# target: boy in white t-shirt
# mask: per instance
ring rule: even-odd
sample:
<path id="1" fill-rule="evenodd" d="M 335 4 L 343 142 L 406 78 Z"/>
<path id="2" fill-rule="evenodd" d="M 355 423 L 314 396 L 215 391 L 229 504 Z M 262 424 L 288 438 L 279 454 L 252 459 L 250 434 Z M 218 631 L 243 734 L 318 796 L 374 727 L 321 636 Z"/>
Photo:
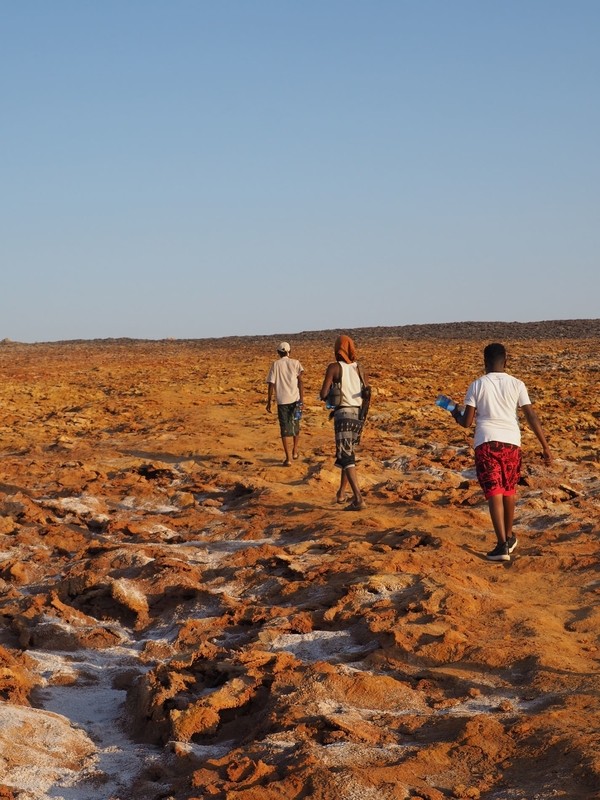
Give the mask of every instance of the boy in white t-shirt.
<path id="1" fill-rule="evenodd" d="M 298 446 L 300 429 L 300 418 L 303 406 L 303 384 L 302 375 L 304 370 L 299 360 L 288 357 L 291 350 L 289 343 L 284 341 L 279 344 L 277 348 L 279 359 L 272 364 L 267 377 L 268 391 L 266 409 L 270 414 L 273 395 L 275 393 L 282 442 L 285 455 L 283 466 L 290 466 L 292 458 L 296 460 L 299 456 Z"/>
<path id="2" fill-rule="evenodd" d="M 464 411 L 456 407 L 451 413 L 457 423 L 468 429 L 476 419 L 474 443 L 477 478 L 487 500 L 492 522 L 497 539 L 497 546 L 485 556 L 491 561 L 508 561 L 518 542 L 512 531 L 516 496 L 516 487 L 520 477 L 521 463 L 521 435 L 517 412 L 521 408 L 529 425 L 542 446 L 544 458 L 547 464 L 551 463 L 552 457 L 539 420 L 531 404 L 526 386 L 523 382 L 506 373 L 506 350 L 502 344 L 492 343 L 484 349 L 485 374 L 471 383 L 466 393 Z"/>

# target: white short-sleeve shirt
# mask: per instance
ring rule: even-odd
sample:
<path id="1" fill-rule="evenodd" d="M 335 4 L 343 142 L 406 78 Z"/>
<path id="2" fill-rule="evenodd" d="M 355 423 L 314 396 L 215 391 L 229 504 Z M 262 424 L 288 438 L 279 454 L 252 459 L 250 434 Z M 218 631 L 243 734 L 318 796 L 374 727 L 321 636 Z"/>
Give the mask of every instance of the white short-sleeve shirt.
<path id="1" fill-rule="evenodd" d="M 521 445 L 521 435 L 517 412 L 520 407 L 531 404 L 527 389 L 524 382 L 504 372 L 490 372 L 472 382 L 467 391 L 464 404 L 476 408 L 476 424 L 474 442 L 474 448 L 488 441 L 497 441 L 517 445 Z"/>
<path id="2" fill-rule="evenodd" d="M 299 401 L 300 397 L 298 382 L 298 378 L 304 371 L 300 362 L 296 359 L 291 359 L 287 355 L 273 362 L 265 382 L 274 384 L 277 404 L 282 405 L 290 404 Z"/>

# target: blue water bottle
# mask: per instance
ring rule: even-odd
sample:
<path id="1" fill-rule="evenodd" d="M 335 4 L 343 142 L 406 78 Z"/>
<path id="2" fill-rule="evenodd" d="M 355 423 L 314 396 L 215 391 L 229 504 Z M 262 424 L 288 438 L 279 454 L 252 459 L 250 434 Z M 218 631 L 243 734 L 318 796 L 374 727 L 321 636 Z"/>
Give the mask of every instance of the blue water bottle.
<path id="1" fill-rule="evenodd" d="M 441 408 L 446 410 L 451 413 L 456 408 L 456 404 L 447 396 L 441 393 L 436 399 L 435 404 Z"/>
<path id="2" fill-rule="evenodd" d="M 301 419 L 302 415 L 303 405 L 299 400 L 296 404 L 294 412 L 294 420 L 298 421 Z"/>

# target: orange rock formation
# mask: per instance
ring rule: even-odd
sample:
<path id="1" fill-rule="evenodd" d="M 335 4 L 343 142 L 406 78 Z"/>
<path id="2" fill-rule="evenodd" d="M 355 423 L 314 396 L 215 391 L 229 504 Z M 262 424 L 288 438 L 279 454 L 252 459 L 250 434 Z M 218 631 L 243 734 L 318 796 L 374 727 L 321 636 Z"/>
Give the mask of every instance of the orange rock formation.
<path id="1" fill-rule="evenodd" d="M 335 333 L 286 335 L 305 368 L 306 397 L 299 461 L 283 469 L 276 417 L 265 414 L 265 377 L 280 336 L 200 341 L 108 341 L 0 346 L 1 392 L 0 529 L 0 716 L 0 798 L 11 798 L 276 800 L 390 800 L 600 798 L 598 510 L 600 489 L 598 322 L 413 327 L 351 331 L 372 380 L 373 398 L 360 452 L 360 475 L 368 508 L 348 514 L 334 500 L 339 475 L 333 465 L 333 434 L 326 410 L 316 399 Z M 508 344 L 510 369 L 526 382 L 556 458 L 552 468 L 544 467 L 535 436 L 523 428 L 524 471 L 517 504 L 518 549 L 509 563 L 490 563 L 482 556 L 493 543 L 487 508 L 474 478 L 471 437 L 432 402 L 441 390 L 461 399 L 469 382 L 480 374 L 482 346 L 497 339 Z"/>

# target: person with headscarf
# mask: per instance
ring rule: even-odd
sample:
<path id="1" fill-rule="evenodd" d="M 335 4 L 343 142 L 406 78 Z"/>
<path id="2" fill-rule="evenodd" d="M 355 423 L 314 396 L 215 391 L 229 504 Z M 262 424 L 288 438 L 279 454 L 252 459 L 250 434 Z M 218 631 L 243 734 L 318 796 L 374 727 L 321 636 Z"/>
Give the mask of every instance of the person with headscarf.
<path id="1" fill-rule="evenodd" d="M 365 507 L 357 476 L 355 448 L 359 444 L 364 422 L 366 407 L 365 401 L 370 395 L 367 377 L 356 361 L 356 348 L 352 339 L 344 334 L 337 337 L 334 345 L 335 361 L 329 364 L 326 370 L 320 393 L 321 400 L 327 400 L 332 385 L 340 384 L 339 400 L 332 413 L 334 424 L 336 456 L 335 464 L 341 469 L 340 485 L 336 495 L 337 503 L 346 503 L 347 488 L 351 489 L 353 497 L 346 510 L 357 511 Z"/>

